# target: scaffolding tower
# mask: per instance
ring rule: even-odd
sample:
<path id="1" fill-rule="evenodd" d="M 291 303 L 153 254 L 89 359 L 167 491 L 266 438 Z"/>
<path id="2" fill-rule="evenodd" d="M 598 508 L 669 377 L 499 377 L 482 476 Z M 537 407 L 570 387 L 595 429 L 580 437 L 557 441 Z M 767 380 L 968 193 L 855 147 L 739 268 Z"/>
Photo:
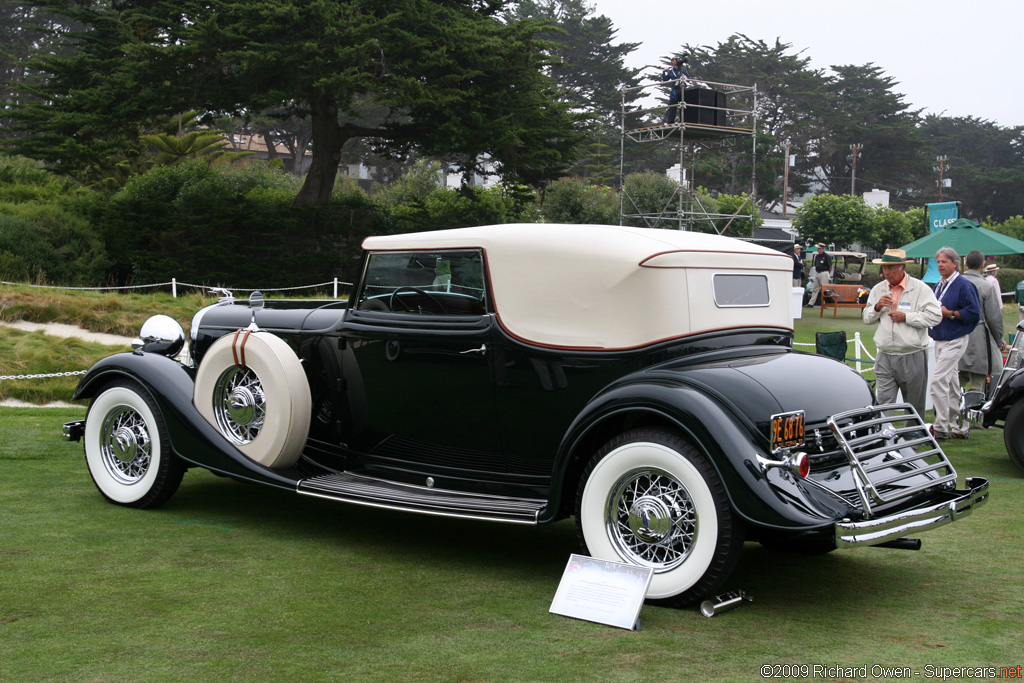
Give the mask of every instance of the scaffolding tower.
<path id="1" fill-rule="evenodd" d="M 622 95 L 620 158 L 620 225 L 627 219 L 641 219 L 646 227 L 692 230 L 705 221 L 714 228 L 716 219 L 725 219 L 721 229 L 714 229 L 721 234 L 737 218 L 750 218 L 752 226 L 756 213 L 756 86 L 744 86 L 683 78 L 679 81 L 665 81 L 624 89 Z M 702 150 L 733 148 L 740 150 L 749 139 L 751 172 L 750 199 L 733 214 L 707 212 L 694 191 L 693 179 L 696 156 Z M 675 192 L 660 210 L 644 211 L 627 191 L 624 182 L 627 139 L 640 143 L 673 141 L 678 143 L 679 161 L 679 178 Z M 655 99 L 677 82 L 683 94 L 677 110 L 674 123 L 657 122 L 666 118 L 667 106 L 662 104 L 649 108 L 627 109 L 627 100 L 635 99 L 631 94 L 641 91 L 641 101 Z"/>

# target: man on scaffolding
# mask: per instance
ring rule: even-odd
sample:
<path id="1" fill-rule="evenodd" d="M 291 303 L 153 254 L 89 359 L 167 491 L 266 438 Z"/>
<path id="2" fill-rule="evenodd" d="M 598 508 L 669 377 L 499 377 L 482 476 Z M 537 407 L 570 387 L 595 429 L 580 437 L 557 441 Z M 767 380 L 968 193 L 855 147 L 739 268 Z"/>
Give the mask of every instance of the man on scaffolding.
<path id="1" fill-rule="evenodd" d="M 664 70 L 662 74 L 662 81 L 672 81 L 673 83 L 669 95 L 669 106 L 665 120 L 665 124 L 672 124 L 676 122 L 677 115 L 682 97 L 684 83 L 683 79 L 689 77 L 690 75 L 686 66 L 686 56 L 682 57 L 673 57 L 671 61 L 671 67 Z"/>

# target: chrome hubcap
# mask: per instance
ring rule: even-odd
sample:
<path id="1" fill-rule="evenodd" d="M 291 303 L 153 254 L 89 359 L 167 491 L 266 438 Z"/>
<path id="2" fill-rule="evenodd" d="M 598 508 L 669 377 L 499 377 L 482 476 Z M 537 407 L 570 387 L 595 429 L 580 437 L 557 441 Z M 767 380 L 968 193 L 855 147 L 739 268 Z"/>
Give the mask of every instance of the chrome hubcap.
<path id="1" fill-rule="evenodd" d="M 265 421 L 266 405 L 266 397 L 261 383 L 257 375 L 249 367 L 233 366 L 222 373 L 215 386 L 213 398 L 213 408 L 217 424 L 223 434 L 236 444 L 241 445 L 247 444 L 257 437 Z"/>
<path id="2" fill-rule="evenodd" d="M 240 425 L 249 425 L 255 419 L 257 412 L 256 399 L 249 387 L 236 387 L 229 395 L 226 402 L 226 410 L 231 420 Z"/>
<path id="3" fill-rule="evenodd" d="M 678 514 L 678 510 L 670 509 L 666 501 L 652 497 L 645 496 L 633 503 L 628 513 L 628 523 L 631 533 L 646 543 L 657 544 L 663 542 L 671 534 L 674 523 L 674 517 Z"/>
<path id="4" fill-rule="evenodd" d="M 151 439 L 144 419 L 138 412 L 128 406 L 117 406 L 105 416 L 100 430 L 101 440 L 100 447 L 101 459 L 104 467 L 111 477 L 123 484 L 135 484 L 147 473 L 151 459 Z"/>
<path id="5" fill-rule="evenodd" d="M 692 500 L 684 485 L 669 473 L 655 468 L 631 471 L 619 480 L 609 496 L 606 512 L 606 526 L 610 538 L 623 557 L 639 565 L 653 568 L 656 572 L 667 571 L 683 563 L 693 548 L 698 528 L 696 513 Z"/>

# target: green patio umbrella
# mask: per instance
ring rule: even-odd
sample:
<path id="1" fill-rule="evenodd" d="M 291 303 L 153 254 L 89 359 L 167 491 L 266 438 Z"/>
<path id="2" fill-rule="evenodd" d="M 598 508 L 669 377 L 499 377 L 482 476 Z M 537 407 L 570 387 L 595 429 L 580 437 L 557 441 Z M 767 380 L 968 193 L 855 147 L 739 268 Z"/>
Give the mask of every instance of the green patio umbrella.
<path id="1" fill-rule="evenodd" d="M 1024 253 L 1024 241 L 1016 239 L 1000 233 L 980 227 L 977 222 L 961 218 L 942 229 L 901 247 L 909 258 L 933 257 L 939 248 L 947 246 L 956 250 L 961 257 L 973 250 L 980 250 L 987 256 Z"/>

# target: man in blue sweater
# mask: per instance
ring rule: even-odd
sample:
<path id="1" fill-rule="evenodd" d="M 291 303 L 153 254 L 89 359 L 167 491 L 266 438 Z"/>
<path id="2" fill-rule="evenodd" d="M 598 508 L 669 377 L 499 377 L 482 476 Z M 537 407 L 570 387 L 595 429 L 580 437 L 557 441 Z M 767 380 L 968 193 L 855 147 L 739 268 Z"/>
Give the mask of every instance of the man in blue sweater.
<path id="1" fill-rule="evenodd" d="M 957 427 L 960 389 L 958 378 L 958 364 L 967 346 L 969 336 L 978 323 L 981 312 L 980 300 L 976 288 L 966 277 L 962 277 L 957 271 L 960 255 L 951 247 L 943 247 L 936 253 L 935 257 L 941 280 L 935 287 L 935 294 L 941 306 L 942 321 L 930 329 L 929 335 L 935 342 L 935 363 L 931 387 L 931 395 L 935 410 L 934 434 L 936 439 L 969 438 L 968 425 Z"/>

